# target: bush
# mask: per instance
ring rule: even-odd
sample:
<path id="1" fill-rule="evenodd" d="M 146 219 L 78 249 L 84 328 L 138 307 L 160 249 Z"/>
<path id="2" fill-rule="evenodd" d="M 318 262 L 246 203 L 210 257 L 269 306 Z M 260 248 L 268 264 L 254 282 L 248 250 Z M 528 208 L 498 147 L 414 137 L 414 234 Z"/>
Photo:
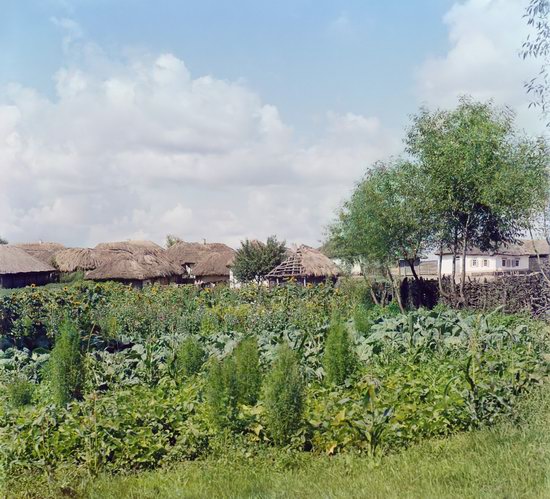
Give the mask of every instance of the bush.
<path id="1" fill-rule="evenodd" d="M 288 443 L 292 435 L 300 426 L 304 408 L 304 383 L 296 354 L 287 344 L 283 344 L 279 349 L 270 374 L 266 380 L 265 393 L 265 404 L 268 429 L 275 443 L 280 444 Z"/>
<path id="2" fill-rule="evenodd" d="M 55 403 L 61 406 L 66 404 L 74 399 L 78 399 L 82 397 L 82 389 L 84 381 L 83 364 L 83 357 L 80 348 L 80 335 L 77 329 L 73 323 L 67 320 L 62 323 L 60 333 L 53 350 L 48 364 L 52 397 Z"/>
<path id="3" fill-rule="evenodd" d="M 356 365 L 356 361 L 354 349 L 349 334 L 343 321 L 338 317 L 333 320 L 326 339 L 324 356 L 323 357 L 323 365 L 328 382 L 340 385 L 354 372 Z"/>
<path id="4" fill-rule="evenodd" d="M 261 388 L 262 376 L 260 365 L 260 355 L 257 340 L 254 338 L 247 338 L 240 343 L 235 350 L 234 354 L 237 384 L 238 398 L 238 402 L 248 405 L 254 405 L 258 400 Z"/>
<path id="5" fill-rule="evenodd" d="M 26 379 L 22 377 L 17 377 L 6 384 L 6 394 L 9 405 L 15 408 L 26 406 L 31 404 L 34 390 L 34 385 Z"/>
<path id="6" fill-rule="evenodd" d="M 234 358 L 230 357 L 221 362 L 217 359 L 212 359 L 208 373 L 205 391 L 205 398 L 207 403 L 209 418 L 214 426 L 218 429 L 231 428 L 236 421 L 237 411 L 238 392 L 236 374 L 235 363 Z"/>
<path id="7" fill-rule="evenodd" d="M 177 376 L 180 379 L 186 379 L 198 373 L 202 367 L 206 359 L 206 352 L 199 342 L 193 338 L 187 338 L 180 344 L 175 353 L 174 359 Z"/>

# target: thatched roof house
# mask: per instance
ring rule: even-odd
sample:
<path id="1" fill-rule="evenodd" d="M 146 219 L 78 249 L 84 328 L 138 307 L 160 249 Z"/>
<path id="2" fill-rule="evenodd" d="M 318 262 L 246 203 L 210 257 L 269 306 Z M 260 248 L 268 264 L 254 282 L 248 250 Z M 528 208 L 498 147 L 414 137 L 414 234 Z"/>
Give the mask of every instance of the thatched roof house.
<path id="1" fill-rule="evenodd" d="M 19 247 L 7 245 L 0 245 L 0 288 L 12 288 L 23 287 L 29 285 L 42 285 L 57 281 L 58 276 L 57 272 L 52 266 L 45 263 L 32 256 Z"/>
<path id="2" fill-rule="evenodd" d="M 94 270 L 104 262 L 109 257 L 103 251 L 87 248 L 70 248 L 57 252 L 54 256 L 53 261 L 54 265 L 60 272 L 67 273 L 82 271 L 87 271 Z"/>
<path id="3" fill-rule="evenodd" d="M 187 275 L 187 281 L 192 282 L 196 281 L 200 284 L 219 282 L 229 280 L 229 270 L 227 267 L 233 260 L 235 253 L 233 249 L 222 243 L 209 243 L 187 242 L 182 241 L 175 244 L 166 250 L 169 259 L 179 267 L 184 275 Z M 196 272 L 197 267 L 200 273 L 200 277 Z"/>
<path id="4" fill-rule="evenodd" d="M 124 251 L 131 252 L 159 252 L 161 253 L 165 251 L 161 246 L 151 241 L 143 240 L 130 240 L 126 241 L 112 242 L 100 243 L 95 246 L 96 250 Z"/>
<path id="5" fill-rule="evenodd" d="M 132 285 L 139 288 L 146 284 L 152 284 L 156 283 L 165 284 L 178 281 L 180 276 L 179 272 L 179 268 L 166 258 L 162 251 L 155 250 L 151 251 L 134 249 L 133 251 L 115 250 L 104 251 L 102 255 L 102 263 L 97 268 L 86 273 L 85 279 L 100 281 L 108 281 L 110 280 Z"/>
<path id="6" fill-rule="evenodd" d="M 270 272 L 266 276 L 270 283 L 278 283 L 293 279 L 302 284 L 323 282 L 327 280 L 335 281 L 340 274 L 340 270 L 332 260 L 317 250 L 305 245 L 301 245 L 286 259 L 279 265 Z"/>
<path id="7" fill-rule="evenodd" d="M 235 257 L 235 252 L 232 250 L 218 253 L 212 253 L 203 258 L 193 267 L 192 272 L 196 280 L 195 282 L 200 285 L 211 284 L 221 282 L 229 282 L 230 274 L 230 267 Z"/>
<path id="8" fill-rule="evenodd" d="M 53 242 L 37 242 L 33 243 L 22 243 L 14 245 L 16 247 L 22 249 L 30 255 L 48 265 L 52 265 L 55 254 L 66 248 L 62 244 Z"/>

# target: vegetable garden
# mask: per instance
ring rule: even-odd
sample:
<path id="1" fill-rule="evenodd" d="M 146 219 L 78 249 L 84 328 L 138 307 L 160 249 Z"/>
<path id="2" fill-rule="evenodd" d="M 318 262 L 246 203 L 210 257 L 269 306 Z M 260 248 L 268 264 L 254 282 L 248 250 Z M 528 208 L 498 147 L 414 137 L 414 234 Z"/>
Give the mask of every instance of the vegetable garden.
<path id="1" fill-rule="evenodd" d="M 526 316 L 476 313 L 439 308 L 401 313 L 393 307 L 380 308 L 369 303 L 365 292 L 358 285 L 301 287 L 292 285 L 270 289 L 252 286 L 237 290 L 220 288 L 200 290 L 193 287 L 151 287 L 138 291 L 116 284 L 79 283 L 63 288 L 49 289 L 29 288 L 0 297 L 0 383 L 3 387 L 0 404 L 0 468 L 5 484 L 29 474 L 44 476 L 69 466 L 93 473 L 150 469 L 171 463 L 220 455 L 252 456 L 272 446 L 298 452 L 330 454 L 347 453 L 374 455 L 390 453 L 423 439 L 447 435 L 493 423 L 500 418 L 514 416 L 517 399 L 548 376 L 549 338 L 547 325 Z"/>

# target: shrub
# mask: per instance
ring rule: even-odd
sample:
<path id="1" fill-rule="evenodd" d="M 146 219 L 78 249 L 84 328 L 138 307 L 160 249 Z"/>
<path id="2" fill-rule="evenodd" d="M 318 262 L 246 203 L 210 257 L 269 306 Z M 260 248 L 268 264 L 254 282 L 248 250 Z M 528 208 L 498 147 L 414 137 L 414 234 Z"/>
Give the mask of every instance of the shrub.
<path id="1" fill-rule="evenodd" d="M 323 358 L 323 365 L 328 382 L 340 385 L 352 374 L 356 366 L 356 361 L 354 349 L 348 332 L 346 326 L 339 317 L 333 319 L 331 326 L 328 333 L 325 345 L 325 350 Z"/>
<path id="2" fill-rule="evenodd" d="M 67 320 L 62 323 L 59 335 L 51 354 L 49 362 L 49 367 L 50 385 L 53 399 L 55 403 L 61 406 L 66 404 L 73 399 L 79 399 L 82 395 L 82 390 L 84 379 L 83 366 L 83 357 L 80 348 L 80 335 L 74 324 Z"/>
<path id="3" fill-rule="evenodd" d="M 213 425 L 218 429 L 227 428 L 232 427 L 236 419 L 238 393 L 234 358 L 230 357 L 221 362 L 217 359 L 212 359 L 208 373 L 205 391 L 205 397 L 208 408 L 209 417 Z"/>
<path id="4" fill-rule="evenodd" d="M 8 402 L 12 407 L 17 408 L 31 404 L 34 390 L 34 386 L 31 382 L 24 378 L 19 376 L 12 380 L 6 384 L 6 393 Z"/>
<path id="5" fill-rule="evenodd" d="M 261 388 L 262 376 L 260 365 L 260 355 L 257 340 L 254 338 L 247 338 L 240 343 L 235 350 L 234 354 L 237 384 L 238 402 L 249 405 L 253 405 L 257 402 Z"/>
<path id="6" fill-rule="evenodd" d="M 175 353 L 175 358 L 174 358 L 177 375 L 179 379 L 186 379 L 198 373 L 202 367 L 206 359 L 206 352 L 199 342 L 193 338 L 187 338 L 179 345 Z"/>
<path id="7" fill-rule="evenodd" d="M 268 429 L 275 443 L 280 444 L 288 443 L 293 433 L 300 427 L 304 406 L 304 383 L 296 354 L 287 344 L 283 344 L 279 349 L 271 371 L 266 381 L 265 392 L 265 404 Z"/>

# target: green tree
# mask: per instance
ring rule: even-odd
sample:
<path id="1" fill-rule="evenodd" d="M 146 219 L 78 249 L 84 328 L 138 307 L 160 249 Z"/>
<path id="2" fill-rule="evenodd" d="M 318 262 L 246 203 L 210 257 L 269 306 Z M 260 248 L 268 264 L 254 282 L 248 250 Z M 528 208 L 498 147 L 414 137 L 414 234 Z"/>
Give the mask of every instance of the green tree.
<path id="1" fill-rule="evenodd" d="M 81 342 L 79 331 L 73 323 L 67 320 L 62 323 L 49 362 L 49 371 L 51 392 L 54 401 L 59 405 L 64 405 L 72 400 L 81 398 L 84 381 L 84 368 L 80 342 Z"/>
<path id="2" fill-rule="evenodd" d="M 166 237 L 165 245 L 167 249 L 174 245 L 184 241 L 179 237 L 177 236 L 172 234 L 168 234 Z"/>
<path id="3" fill-rule="evenodd" d="M 522 46 L 521 53 L 523 59 L 530 57 L 541 60 L 540 72 L 530 80 L 525 83 L 526 91 L 533 96 L 533 100 L 530 105 L 540 107 L 543 116 L 547 117 L 549 110 L 549 94 L 550 88 L 549 84 L 550 52 L 550 0 L 530 0 L 524 17 L 527 19 L 527 23 L 534 31 L 534 33 L 529 34 Z"/>
<path id="4" fill-rule="evenodd" d="M 283 344 L 279 348 L 270 373 L 266 381 L 264 398 L 268 429 L 275 443 L 280 444 L 288 443 L 292 435 L 300 426 L 302 419 L 304 407 L 304 382 L 296 354 L 287 344 Z"/>
<path id="5" fill-rule="evenodd" d="M 433 243 L 433 213 L 429 197 L 426 196 L 426 187 L 417 164 L 403 160 L 395 160 L 385 163 L 379 162 L 368 171 L 365 177 L 356 187 L 351 197 L 344 205 L 339 214 L 338 220 L 330 229 L 331 246 L 334 253 L 341 258 L 352 263 L 359 263 L 362 267 L 364 276 L 374 273 L 384 276 L 392 285 L 396 299 L 401 308 L 399 282 L 392 273 L 391 269 L 397 265 L 400 259 L 404 259 L 410 267 L 414 278 L 418 280 L 415 267 L 418 258 L 428 250 Z"/>
<path id="6" fill-rule="evenodd" d="M 0 245 L 6 245 L 8 244 L 8 240 L 0 236 Z"/>
<path id="7" fill-rule="evenodd" d="M 242 282 L 249 282 L 253 281 L 260 282 L 264 279 L 265 275 L 284 260 L 286 253 L 285 241 L 279 242 L 276 236 L 270 236 L 265 243 L 258 241 L 254 241 L 246 240 L 241 243 L 241 247 L 237 250 L 233 266 L 233 272 L 236 278 Z"/>
<path id="8" fill-rule="evenodd" d="M 456 109 L 431 111 L 424 108 L 414 117 L 406 139 L 407 150 L 418 166 L 418 174 L 425 186 L 425 195 L 432 213 L 433 240 L 440 254 L 446 249 L 451 251 L 454 263 L 461 254 L 460 298 L 464 300 L 464 287 L 466 270 L 465 257 L 467 250 L 475 246 L 483 250 L 495 250 L 503 244 L 516 242 L 523 233 L 530 228 L 535 218 L 543 212 L 548 200 L 548 151 L 544 140 L 523 138 L 514 128 L 514 114 L 508 109 L 497 108 L 490 103 L 481 103 L 463 96 Z M 452 290 L 455 294 L 456 263 L 451 280 Z"/>

